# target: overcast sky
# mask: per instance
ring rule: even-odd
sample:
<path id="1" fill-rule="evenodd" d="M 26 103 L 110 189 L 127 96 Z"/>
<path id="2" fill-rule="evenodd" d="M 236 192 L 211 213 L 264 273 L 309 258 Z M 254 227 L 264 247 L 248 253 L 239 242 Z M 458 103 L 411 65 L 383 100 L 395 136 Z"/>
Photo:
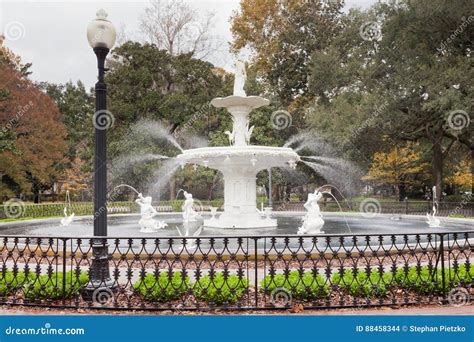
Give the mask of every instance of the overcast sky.
<path id="1" fill-rule="evenodd" d="M 131 38 L 140 39 L 139 26 L 139 19 L 144 10 L 148 5 L 148 1 L 139 0 L 131 1 L 22 1 L 0 0 L 0 28 L 6 37 L 6 45 L 23 58 L 23 62 L 29 62 L 33 64 L 31 78 L 36 81 L 46 81 L 58 83 L 81 80 L 89 87 L 95 83 L 96 77 L 96 59 L 87 41 L 85 32 L 88 24 L 95 16 L 97 9 L 104 8 L 109 14 L 108 19 L 114 23 L 117 28 L 124 26 L 126 34 Z M 220 37 L 225 45 L 231 38 L 229 19 L 233 11 L 238 9 L 240 0 L 188 0 L 188 3 L 203 15 L 207 12 L 216 13 L 214 30 Z M 212 60 L 214 64 L 228 69 L 232 64 L 231 56 L 226 52 L 227 48 L 223 47 L 221 52 L 216 54 Z M 346 0 L 346 7 L 367 7 L 377 0 Z"/>

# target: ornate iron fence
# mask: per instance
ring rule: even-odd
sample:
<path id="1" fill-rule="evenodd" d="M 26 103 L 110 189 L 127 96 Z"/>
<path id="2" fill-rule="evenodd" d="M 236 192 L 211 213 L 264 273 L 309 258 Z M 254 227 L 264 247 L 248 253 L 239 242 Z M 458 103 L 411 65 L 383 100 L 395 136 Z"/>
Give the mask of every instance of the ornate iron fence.
<path id="1" fill-rule="evenodd" d="M 474 282 L 474 232 L 425 234 L 282 236 L 244 236 L 181 238 L 106 238 L 24 237 L 4 236 L 0 245 L 0 304 L 85 308 L 175 310 L 210 309 L 270 309 L 300 306 L 307 308 L 351 307 L 449 302 L 457 304 L 469 301 Z M 91 246 L 94 241 L 98 247 L 108 248 L 109 272 L 104 272 L 103 282 L 92 283 L 89 278 L 89 271 L 95 256 Z M 110 271 L 110 281 L 105 277 Z"/>

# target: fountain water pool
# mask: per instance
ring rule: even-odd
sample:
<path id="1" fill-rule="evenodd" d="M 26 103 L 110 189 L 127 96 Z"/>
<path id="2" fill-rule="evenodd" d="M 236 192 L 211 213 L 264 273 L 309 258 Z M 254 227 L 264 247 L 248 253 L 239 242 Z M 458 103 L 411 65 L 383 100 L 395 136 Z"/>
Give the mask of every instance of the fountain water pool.
<path id="1" fill-rule="evenodd" d="M 279 245 L 284 246 L 286 236 L 293 236 L 288 243 L 289 248 L 299 248 L 299 239 L 304 239 L 310 247 L 313 237 L 309 235 L 296 235 L 304 216 L 304 212 L 274 212 L 273 216 L 277 223 L 276 227 L 249 230 L 229 229 L 216 229 L 194 226 L 185 227 L 181 213 L 158 214 L 154 217 L 160 221 L 168 223 L 166 227 L 152 233 L 140 232 L 138 221 L 141 215 L 135 214 L 116 214 L 108 216 L 108 236 L 111 238 L 128 237 L 120 241 L 127 247 L 128 238 L 133 241 L 133 245 L 139 246 L 143 238 L 159 238 L 165 249 L 169 237 L 187 236 L 189 240 L 200 238 L 204 247 L 211 243 L 209 237 L 230 236 L 267 236 L 266 240 L 268 244 L 275 238 Z M 402 215 L 401 220 L 391 220 L 389 214 L 380 214 L 376 217 L 369 218 L 363 216 L 359 213 L 347 213 L 343 214 L 324 212 L 324 227 L 325 235 L 319 235 L 317 243 L 324 244 L 327 238 L 331 237 L 331 245 L 337 245 L 339 240 L 338 233 L 345 237 L 346 241 L 352 241 L 353 235 L 360 234 L 374 234 L 372 242 L 377 244 L 379 234 L 384 236 L 384 240 L 387 244 L 391 243 L 391 234 L 408 234 L 406 243 L 401 235 L 397 235 L 397 244 L 414 243 L 416 234 L 419 234 L 421 241 L 425 241 L 427 233 L 450 232 L 466 232 L 470 238 L 474 238 L 473 225 L 472 220 L 447 218 L 443 219 L 444 227 L 440 228 L 427 228 L 424 216 L 411 216 Z M 45 219 L 0 223 L 0 229 L 2 236 L 13 236 L 46 237 L 41 240 L 47 243 L 47 237 L 74 237 L 83 238 L 83 243 L 87 244 L 91 235 L 92 216 L 88 217 L 78 217 L 67 227 L 61 226 L 59 218 Z M 366 246 L 367 242 L 364 235 L 357 239 L 357 245 Z M 210 214 L 202 213 L 203 219 L 210 219 Z M 346 222 L 350 225 L 352 233 L 347 232 Z M 222 239 L 216 238 L 213 243 L 222 243 Z M 261 238 L 259 246 L 265 242 Z"/>

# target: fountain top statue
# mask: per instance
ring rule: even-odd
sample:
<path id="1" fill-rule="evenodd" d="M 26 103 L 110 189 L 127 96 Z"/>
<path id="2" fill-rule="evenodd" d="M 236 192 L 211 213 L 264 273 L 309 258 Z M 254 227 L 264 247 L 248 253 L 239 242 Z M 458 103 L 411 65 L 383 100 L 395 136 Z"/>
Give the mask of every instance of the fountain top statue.
<path id="1" fill-rule="evenodd" d="M 245 68 L 245 64 L 241 61 L 237 60 L 235 65 L 236 65 L 233 93 L 234 96 L 239 96 L 246 97 L 246 93 L 244 89 L 247 77 Z"/>
<path id="2" fill-rule="evenodd" d="M 224 177 L 224 212 L 218 218 L 204 221 L 204 227 L 209 228 L 253 228 L 276 227 L 276 220 L 267 217 L 261 218 L 256 207 L 256 176 L 259 171 L 274 167 L 293 167 L 300 159 L 297 153 L 290 148 L 263 146 L 254 146 L 250 144 L 254 127 L 249 125 L 249 115 L 252 110 L 270 104 L 269 100 L 259 96 L 247 96 L 244 89 L 246 79 L 245 64 L 239 60 L 236 64 L 236 68 L 233 94 L 224 98 L 216 98 L 211 101 L 212 105 L 218 108 L 226 108 L 232 117 L 233 125 L 232 131 L 226 131 L 231 146 L 208 147 L 185 150 L 177 158 L 181 165 L 188 164 L 200 165 L 221 171 Z"/>

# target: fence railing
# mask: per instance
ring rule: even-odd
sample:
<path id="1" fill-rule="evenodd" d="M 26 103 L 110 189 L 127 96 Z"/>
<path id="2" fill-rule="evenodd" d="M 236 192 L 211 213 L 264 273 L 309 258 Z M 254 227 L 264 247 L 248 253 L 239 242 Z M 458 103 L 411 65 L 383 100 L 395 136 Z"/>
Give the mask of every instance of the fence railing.
<path id="1" fill-rule="evenodd" d="M 0 304 L 86 308 L 176 310 L 211 309 L 217 308 L 234 310 L 287 308 L 297 305 L 308 308 L 353 307 L 436 303 L 443 301 L 458 305 L 468 301 L 474 284 L 474 232 L 448 232 L 430 234 L 279 236 L 239 236 L 186 238 L 174 237 L 152 238 L 117 238 L 25 237 L 3 236 L 0 245 Z M 98 257 L 93 248 L 108 248 L 108 267 L 99 280 L 91 281 L 89 270 Z"/>
<path id="2" fill-rule="evenodd" d="M 63 212 L 65 205 L 60 203 L 51 204 L 23 204 L 13 207 L 6 205 L 0 206 L 0 219 L 11 218 L 29 218 L 56 217 L 63 216 Z M 377 202 L 377 205 L 380 213 L 395 214 L 425 215 L 427 212 L 431 212 L 432 206 L 431 202 L 423 201 L 385 202 Z M 440 202 L 438 208 L 438 216 L 446 216 L 474 217 L 474 202 Z M 120 213 L 139 213 L 140 209 L 138 205 L 134 202 L 109 202 L 107 208 L 108 212 L 113 214 Z M 160 201 L 153 204 L 156 210 L 160 212 L 180 212 L 183 204 L 182 200 L 174 201 Z M 273 211 L 305 211 L 304 202 L 273 202 Z M 87 215 L 93 215 L 93 204 L 88 202 L 84 203 L 71 203 L 69 209 L 69 213 L 74 212 L 76 216 Z M 216 207 L 222 210 L 223 200 L 217 200 L 207 201 L 195 200 L 195 206 L 197 211 L 209 211 L 211 207 Z M 341 207 L 343 211 L 362 211 L 361 206 L 364 202 L 358 201 L 341 202 Z M 320 204 L 322 211 L 331 212 L 340 211 L 339 206 L 334 201 L 322 202 Z"/>

